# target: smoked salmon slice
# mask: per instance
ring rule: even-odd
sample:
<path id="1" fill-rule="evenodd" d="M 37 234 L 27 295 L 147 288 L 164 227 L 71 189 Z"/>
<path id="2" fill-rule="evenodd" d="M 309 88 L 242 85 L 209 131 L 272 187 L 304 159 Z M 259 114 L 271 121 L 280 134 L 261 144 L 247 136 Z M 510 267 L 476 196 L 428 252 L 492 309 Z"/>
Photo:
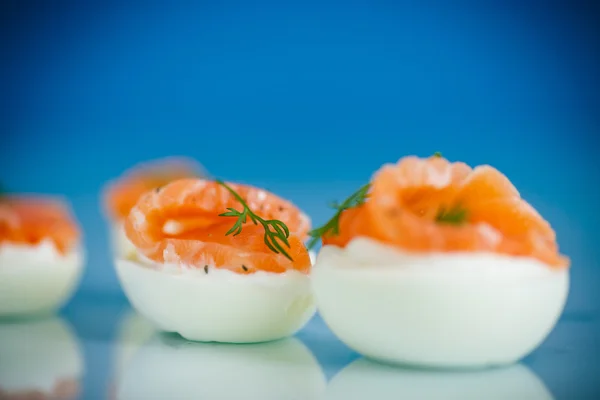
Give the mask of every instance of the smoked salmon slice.
<path id="1" fill-rule="evenodd" d="M 480 166 L 473 169 L 464 163 L 456 162 L 452 163 L 438 155 L 423 159 L 411 156 L 401 159 L 395 164 L 387 164 L 374 174 L 366 201 L 362 205 L 343 211 L 339 219 L 339 235 L 328 233 L 322 239 L 323 243 L 343 247 L 354 238 L 359 236 L 368 237 L 409 251 L 424 252 L 483 251 L 518 256 L 527 256 L 535 258 L 553 267 L 564 268 L 569 266 L 569 260 L 558 252 L 555 233 L 548 222 L 530 205 L 523 199 L 507 177 L 491 166 Z"/>
<path id="2" fill-rule="evenodd" d="M 227 209 L 241 209 L 241 203 L 225 187 L 215 181 L 200 179 L 180 179 L 144 194 L 130 212 L 125 222 L 125 234 L 142 255 L 156 262 L 181 264 L 196 268 L 215 267 L 245 274 L 261 271 L 280 273 L 292 269 L 308 274 L 311 263 L 304 241 L 310 228 L 310 219 L 291 203 L 269 192 L 247 185 L 231 183 L 226 184 L 237 193 L 254 213 L 265 219 L 282 221 L 290 231 L 288 252 L 292 260 L 272 251 L 265 242 L 263 227 L 247 221 L 238 235 L 227 234 L 233 223 L 231 219 L 221 216 Z"/>
<path id="3" fill-rule="evenodd" d="M 112 220 L 121 220 L 127 217 L 127 216 L 142 194 L 157 187 L 162 186 L 174 180 L 193 177 L 202 178 L 207 175 L 199 163 L 184 157 L 169 157 L 141 163 L 124 172 L 122 176 L 118 179 L 109 183 L 104 190 L 104 198 L 103 200 L 105 211 Z"/>
<path id="4" fill-rule="evenodd" d="M 80 241 L 81 231 L 66 202 L 56 199 L 39 196 L 18 196 L 10 195 L 0 197 L 0 243 L 9 243 L 31 245 L 38 245 L 42 240 L 50 239 L 61 253 L 65 253 L 71 249 Z"/>

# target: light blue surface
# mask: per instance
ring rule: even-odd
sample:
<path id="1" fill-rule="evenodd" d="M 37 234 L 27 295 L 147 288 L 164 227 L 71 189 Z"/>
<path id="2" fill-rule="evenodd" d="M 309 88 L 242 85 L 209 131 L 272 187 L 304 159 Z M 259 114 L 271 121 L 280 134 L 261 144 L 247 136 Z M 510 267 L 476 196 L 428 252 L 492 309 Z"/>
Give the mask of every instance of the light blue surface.
<path id="1" fill-rule="evenodd" d="M 170 398 L 253 399 L 252 393 L 262 392 L 261 400 L 279 399 L 325 400 L 386 399 L 522 399 L 526 400 L 551 399 L 593 399 L 600 395 L 600 387 L 597 383 L 598 317 L 572 313 L 566 313 L 544 344 L 519 365 L 490 370 L 466 372 L 445 372 L 391 368 L 365 360 L 338 341 L 317 315 L 294 339 L 285 342 L 252 349 L 253 345 L 225 345 L 195 344 L 171 335 L 158 334 L 146 321 L 130 309 L 124 299 L 119 297 L 94 298 L 85 296 L 69 305 L 59 319 L 16 322 L 0 321 L 0 338 L 11 338 L 11 349 L 0 344 L 0 388 L 7 386 L 6 366 L 23 371 L 30 382 L 41 384 L 46 376 L 55 379 L 65 364 L 77 357 L 81 363 L 78 376 L 60 376 L 60 378 L 78 378 L 81 399 L 106 399 L 110 393 L 134 394 L 130 399 L 148 400 L 160 397 L 158 389 L 173 394 Z M 14 323 L 28 326 L 29 335 L 43 340 L 31 341 L 31 336 L 16 336 Z M 68 333 L 56 334 L 56 324 L 61 324 Z M 68 347 L 65 343 L 76 347 L 58 354 L 55 349 Z"/>

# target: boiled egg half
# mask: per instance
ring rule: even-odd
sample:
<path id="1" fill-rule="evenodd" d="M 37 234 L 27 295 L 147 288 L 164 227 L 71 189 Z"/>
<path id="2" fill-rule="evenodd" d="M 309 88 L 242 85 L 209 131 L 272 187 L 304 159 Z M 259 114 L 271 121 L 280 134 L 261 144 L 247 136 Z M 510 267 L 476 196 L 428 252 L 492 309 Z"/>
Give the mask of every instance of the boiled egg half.
<path id="1" fill-rule="evenodd" d="M 292 270 L 282 273 L 257 272 L 249 275 L 243 275 L 224 269 L 210 268 L 202 269 L 186 268 L 179 265 L 164 265 L 155 263 L 135 254 L 128 258 L 115 261 L 121 285 L 134 308 L 163 331 L 175 332 L 192 341 L 244 343 L 270 341 L 293 335 L 309 321 L 316 311 L 308 275 Z"/>
<path id="2" fill-rule="evenodd" d="M 564 307 L 568 292 L 569 276 L 566 270 L 554 270 L 533 259 L 481 253 L 433 254 L 418 255 L 410 254 L 367 238 L 356 238 L 344 248 L 325 246 L 320 253 L 312 273 L 314 289 L 320 313 L 328 326 L 344 343 L 365 356 L 386 362 L 441 367 L 482 367 L 516 362 L 536 348 L 554 327 Z"/>
<path id="3" fill-rule="evenodd" d="M 82 247 L 74 247 L 65 253 L 59 252 L 51 240 L 44 240 L 36 244 L 21 244 L 6 242 L 0 243 L 0 316 L 41 313 L 54 311 L 60 308 L 71 297 L 79 282 L 85 259 L 85 255 Z"/>

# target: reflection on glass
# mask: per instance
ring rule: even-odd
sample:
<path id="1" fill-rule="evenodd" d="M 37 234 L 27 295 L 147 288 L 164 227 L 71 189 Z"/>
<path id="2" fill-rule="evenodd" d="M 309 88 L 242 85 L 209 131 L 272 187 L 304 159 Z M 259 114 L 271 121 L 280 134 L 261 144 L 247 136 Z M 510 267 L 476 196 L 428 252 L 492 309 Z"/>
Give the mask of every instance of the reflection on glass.
<path id="1" fill-rule="evenodd" d="M 83 361 L 78 342 L 76 337 L 65 322 L 55 317 L 50 319 L 22 321 L 5 321 L 0 323 L 0 399 L 76 399 L 81 392 L 80 379 L 83 374 Z"/>
<path id="2" fill-rule="evenodd" d="M 398 399 L 457 400 L 503 400 L 508 399 L 551 400 L 553 397 L 542 382 L 531 370 L 520 364 L 504 368 L 478 371 L 440 371 L 397 368 L 380 364 L 361 358 L 340 371 L 330 382 L 327 389 L 326 400 L 356 400 L 361 399 L 394 400 Z"/>
<path id="3" fill-rule="evenodd" d="M 176 335 L 157 333 L 151 339 L 137 350 L 122 368 L 116 391 L 116 399 L 259 399 L 263 400 L 300 399 L 304 400 L 323 399 L 326 386 L 325 378 L 318 363 L 310 351 L 298 340 L 294 338 L 268 343 L 241 345 L 187 342 Z"/>
<path id="4" fill-rule="evenodd" d="M 124 316 L 120 325 L 117 336 L 117 342 L 115 358 L 115 374 L 119 376 L 123 368 L 131 357 L 136 351 L 156 333 L 154 326 L 149 321 L 133 310 L 129 310 Z"/>

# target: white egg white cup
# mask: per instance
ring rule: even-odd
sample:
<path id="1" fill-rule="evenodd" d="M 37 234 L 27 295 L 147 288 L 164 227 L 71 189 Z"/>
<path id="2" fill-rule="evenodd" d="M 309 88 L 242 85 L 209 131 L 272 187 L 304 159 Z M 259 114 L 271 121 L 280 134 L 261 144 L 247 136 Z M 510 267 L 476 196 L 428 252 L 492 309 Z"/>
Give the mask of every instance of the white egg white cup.
<path id="1" fill-rule="evenodd" d="M 277 274 L 259 272 L 248 275 L 241 275 L 228 271 L 211 268 L 207 271 L 175 267 L 150 266 L 137 260 L 118 259 L 115 263 L 121 284 L 130 302 L 137 311 L 156 325 L 160 330 L 177 333 L 190 341 L 240 343 L 250 343 L 272 341 L 293 335 L 311 319 L 316 309 L 308 276 L 296 271 Z"/>
<path id="2" fill-rule="evenodd" d="M 38 253 L 38 246 L 19 246 L 17 253 L 0 248 L 0 317 L 5 317 L 49 313 L 58 310 L 70 299 L 79 283 L 85 259 L 85 253 L 81 248 L 77 248 L 64 255 L 44 257 L 43 253 Z M 26 247 L 31 247 L 29 251 Z"/>
<path id="3" fill-rule="evenodd" d="M 118 258 L 125 258 L 137 252 L 135 247 L 127 237 L 125 233 L 122 221 L 114 221 L 110 223 L 110 228 L 109 235 L 111 248 L 113 257 Z"/>
<path id="4" fill-rule="evenodd" d="M 309 257 L 311 262 L 311 265 L 314 265 L 316 261 L 317 255 L 314 251 L 310 250 L 307 252 L 309 253 Z"/>
<path id="5" fill-rule="evenodd" d="M 568 293 L 569 277 L 567 270 L 555 270 L 532 259 L 480 253 L 409 255 L 370 240 L 359 238 L 344 249 L 326 245 L 319 255 L 312 273 L 313 286 L 320 314 L 332 331 L 348 346 L 367 357 L 388 363 L 440 368 L 477 368 L 515 363 L 538 347 L 554 327 L 564 307 Z"/>

